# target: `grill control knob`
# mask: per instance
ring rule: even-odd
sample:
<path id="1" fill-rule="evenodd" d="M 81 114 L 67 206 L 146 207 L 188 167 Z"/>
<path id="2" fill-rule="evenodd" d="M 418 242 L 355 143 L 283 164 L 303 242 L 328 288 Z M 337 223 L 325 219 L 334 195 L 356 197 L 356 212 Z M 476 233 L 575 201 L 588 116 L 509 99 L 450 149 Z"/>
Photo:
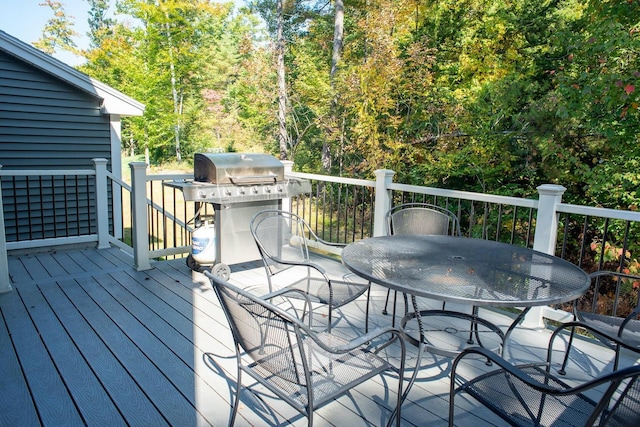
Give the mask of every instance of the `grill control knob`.
<path id="1" fill-rule="evenodd" d="M 271 188 L 269 187 L 265 187 L 265 192 L 267 193 L 271 193 Z"/>
<path id="2" fill-rule="evenodd" d="M 258 194 L 258 189 L 255 185 L 251 190 L 253 194 Z"/>
<path id="3" fill-rule="evenodd" d="M 231 196 L 232 195 L 232 191 L 230 189 L 226 189 L 225 192 L 225 193 L 227 196 Z"/>
<path id="4" fill-rule="evenodd" d="M 278 192 L 282 193 L 284 190 L 282 186 L 277 186 L 276 188 Z"/>

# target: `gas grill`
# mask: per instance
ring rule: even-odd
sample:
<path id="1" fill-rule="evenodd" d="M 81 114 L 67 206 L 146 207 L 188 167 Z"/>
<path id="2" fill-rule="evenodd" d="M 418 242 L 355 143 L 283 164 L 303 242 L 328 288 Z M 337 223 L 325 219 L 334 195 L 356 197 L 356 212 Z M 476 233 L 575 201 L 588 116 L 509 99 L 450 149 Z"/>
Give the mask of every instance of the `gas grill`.
<path id="1" fill-rule="evenodd" d="M 285 177 L 283 164 L 273 156 L 266 154 L 214 153 L 195 153 L 194 158 L 194 180 L 166 184 L 180 189 L 186 201 L 201 203 L 211 203 L 214 208 L 214 226 L 215 232 L 216 258 L 211 271 L 218 276 L 228 278 L 229 270 L 227 265 L 257 260 L 260 256 L 249 228 L 250 219 L 258 212 L 265 209 L 282 209 L 282 199 L 311 192 L 311 183 L 306 180 Z M 210 264 L 200 264 L 188 259 L 187 263 L 193 269 L 198 271 Z"/>
<path id="2" fill-rule="evenodd" d="M 194 157 L 194 180 L 178 186 L 182 189 L 185 200 L 190 201 L 216 203 L 234 203 L 282 199 L 310 191 L 310 184 L 307 180 L 293 179 L 284 179 L 284 165 L 273 156 L 265 154 L 208 153 L 204 154 L 196 153 Z"/>

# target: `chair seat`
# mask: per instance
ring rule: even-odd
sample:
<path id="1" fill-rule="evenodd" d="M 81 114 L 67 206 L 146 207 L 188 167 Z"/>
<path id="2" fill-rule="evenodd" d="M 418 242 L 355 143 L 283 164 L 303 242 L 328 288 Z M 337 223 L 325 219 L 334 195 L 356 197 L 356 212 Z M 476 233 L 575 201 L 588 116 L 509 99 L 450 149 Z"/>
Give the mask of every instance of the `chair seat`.
<path id="1" fill-rule="evenodd" d="M 624 319 L 619 317 L 615 317 L 596 313 L 584 312 L 580 312 L 578 317 L 582 321 L 589 324 L 594 328 L 608 335 L 614 336 L 618 336 L 618 333 Z M 621 338 L 626 344 L 639 350 L 640 352 L 640 321 L 636 320 L 631 320 L 626 325 L 622 334 Z"/>
<path id="2" fill-rule="evenodd" d="M 365 379 L 378 375 L 392 367 L 386 360 L 371 352 L 359 348 L 343 354 L 330 353 L 321 348 L 312 338 L 306 338 L 303 343 L 309 369 L 311 385 L 314 398 L 313 407 L 318 407 L 342 394 L 347 390 L 360 383 Z M 274 373 L 274 369 L 269 370 L 264 367 L 276 365 L 260 360 L 243 369 L 259 382 L 265 380 L 276 385 L 280 392 L 280 397 L 301 408 L 307 407 L 309 403 L 307 399 L 307 385 L 304 376 L 296 374 L 304 371 L 300 359 L 296 369 L 287 368 Z M 327 333 L 321 333 L 315 337 L 328 346 L 334 348 L 348 344 L 348 341 Z M 269 354 L 267 358 L 277 360 L 281 354 Z M 291 349 L 282 349 L 288 353 Z"/>
<path id="3" fill-rule="evenodd" d="M 544 393 L 534 390 L 502 368 L 482 375 L 460 386 L 460 391 L 465 391 L 500 416 L 523 426 L 584 426 L 596 405 L 594 401 L 581 394 L 573 394 L 563 395 Z M 558 391 L 569 389 L 568 385 L 546 372 L 546 364 L 538 365 L 529 364 L 517 366 L 533 379 L 542 384 L 546 383 Z M 534 419 L 538 419 L 538 423 L 533 423 L 531 413 Z"/>
<path id="4" fill-rule="evenodd" d="M 310 295 L 311 299 L 324 304 L 329 304 L 330 300 L 330 290 L 333 294 L 332 307 L 340 307 L 354 300 L 365 293 L 370 285 L 361 283 L 353 282 L 346 280 L 331 280 L 331 289 L 328 284 L 323 278 L 312 278 L 301 279 L 288 285 L 287 288 L 300 290 Z"/>

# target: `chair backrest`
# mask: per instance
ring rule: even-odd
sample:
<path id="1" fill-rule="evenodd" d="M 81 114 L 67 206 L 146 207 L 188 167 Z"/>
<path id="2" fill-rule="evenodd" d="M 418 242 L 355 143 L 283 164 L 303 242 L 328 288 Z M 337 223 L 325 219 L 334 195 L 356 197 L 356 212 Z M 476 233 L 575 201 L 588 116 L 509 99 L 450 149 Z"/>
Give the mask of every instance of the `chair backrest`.
<path id="1" fill-rule="evenodd" d="M 304 326 L 294 317 L 270 303 L 235 286 L 213 275 L 208 275 L 227 319 L 235 342 L 253 361 L 263 369 L 289 382 L 303 386 L 307 384 L 308 378 L 305 372 L 306 360 L 302 343 L 303 337 L 307 334 L 303 331 Z"/>
<path id="2" fill-rule="evenodd" d="M 450 211 L 444 208 L 435 205 L 423 203 L 409 203 L 393 207 L 387 214 L 388 235 L 461 235 L 458 217 Z"/>
<path id="3" fill-rule="evenodd" d="M 594 272 L 590 274 L 592 285 L 590 289 L 584 297 L 577 301 L 577 309 L 582 312 L 590 312 L 608 316 L 624 318 L 633 312 L 639 305 L 640 291 L 640 276 L 612 271 L 603 271 Z"/>
<path id="4" fill-rule="evenodd" d="M 286 262 L 309 262 L 309 250 L 306 239 L 309 238 L 310 228 L 302 218 L 295 214 L 279 210 L 264 210 L 257 213 L 252 219 L 250 225 L 251 232 L 257 245 L 266 268 L 272 275 L 287 267 Z"/>

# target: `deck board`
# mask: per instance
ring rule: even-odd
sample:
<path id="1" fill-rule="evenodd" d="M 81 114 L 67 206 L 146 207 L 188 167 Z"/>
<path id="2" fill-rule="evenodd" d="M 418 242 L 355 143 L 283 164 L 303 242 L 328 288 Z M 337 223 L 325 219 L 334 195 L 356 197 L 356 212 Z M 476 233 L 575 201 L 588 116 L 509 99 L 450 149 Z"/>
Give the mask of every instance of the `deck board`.
<path id="1" fill-rule="evenodd" d="M 66 329 L 101 384 L 125 419 L 129 422 L 138 420 L 137 425 L 145 425 L 139 422 L 144 419 L 159 426 L 167 424 L 155 407 L 129 373 L 83 316 L 77 311 L 60 286 L 44 286 L 42 290 L 48 302 L 56 312 L 61 321 L 65 324 Z M 78 286 L 74 282 L 70 282 L 68 286 Z"/>
<path id="2" fill-rule="evenodd" d="M 13 256 L 9 260 L 13 291 L 0 296 L 0 426 L 37 425 L 56 426 L 60 425 L 223 426 L 228 423 L 231 401 L 235 394 L 236 359 L 231 334 L 214 292 L 206 281 L 195 280 L 183 260 L 155 262 L 151 271 L 136 271 L 128 254 L 114 248 Z M 378 426 L 387 422 L 394 400 L 396 379 L 392 374 L 374 378 L 356 387 L 348 394 L 316 411 L 315 424 L 322 426 Z M 447 426 L 450 359 L 425 353 L 417 380 L 402 409 L 403 426 Z M 279 425 L 305 426 L 307 419 L 260 387 L 253 387 L 250 393 L 244 384 L 236 426 Z M 542 360 L 549 333 L 518 329 L 513 333 L 513 343 L 506 348 L 506 355 L 515 360 Z M 336 312 L 334 331 L 349 338 L 362 334 L 366 301 L 363 297 Z M 457 399 L 456 425 L 505 425 L 500 419 L 470 399 Z M 262 265 L 255 263 L 232 266 L 231 281 L 242 286 L 267 284 Z M 381 314 L 387 289 L 375 286 L 372 290 L 371 327 L 388 325 L 391 319 Z M 587 358 L 588 351 L 576 362 L 589 373 L 609 366 L 611 359 L 606 353 Z M 482 314 L 505 326 L 509 319 L 502 313 L 488 311 Z M 488 369 L 483 363 L 464 365 L 468 372 L 479 372 Z M 408 367 L 410 373 L 416 360 L 416 348 L 409 346 Z M 433 307 L 434 302 L 420 301 L 421 307 Z M 398 350 L 389 348 L 389 355 Z"/>
<path id="3" fill-rule="evenodd" d="M 127 425 L 108 395 L 92 372 L 86 361 L 73 342 L 38 288 L 34 287 L 28 287 L 19 291 L 21 297 L 25 305 L 31 307 L 29 311 L 31 318 L 43 341 L 51 358 L 55 361 L 63 361 L 63 363 L 56 362 L 56 367 L 77 407 L 80 411 L 83 421 L 89 425 L 98 426 L 108 424 L 115 426 Z"/>
<path id="4" fill-rule="evenodd" d="M 69 252 L 65 251 L 57 252 L 51 253 L 51 257 L 59 264 L 64 268 L 68 275 L 83 273 L 87 271 L 87 269 L 83 267 L 83 263 L 77 259 L 77 256 L 71 256 Z"/>
<path id="5" fill-rule="evenodd" d="M 63 265 L 56 260 L 50 253 L 43 253 L 36 256 L 38 261 L 43 267 L 49 277 L 56 277 L 68 275 L 69 273 L 63 266 Z"/>
<path id="6" fill-rule="evenodd" d="M 188 402 L 189 389 L 186 390 L 187 396 L 183 395 L 162 369 L 173 369 L 176 361 L 171 358 L 158 340 L 151 336 L 147 329 L 136 321 L 104 291 L 94 279 L 83 278 L 78 281 L 79 286 L 64 286 L 64 290 L 76 304 L 109 348 L 125 367 L 171 425 L 189 425 L 204 424 L 202 419 Z M 182 387 L 189 387 L 191 378 L 185 370 L 182 380 L 188 382 Z"/>
<path id="7" fill-rule="evenodd" d="M 39 419 L 17 356 L 14 350 L 12 341 L 10 337 L 8 328 L 4 320 L 4 316 L 0 316 L 0 361 L 0 403 L 0 425 L 5 426 L 36 426 L 40 424 Z M 20 304 L 14 297 L 4 297 L 0 302 L 0 309 L 4 313 L 3 306 L 9 304 Z M 17 298 L 17 293 L 12 295 Z"/>
<path id="8" fill-rule="evenodd" d="M 31 394 L 41 420 L 44 424 L 57 425 L 83 425 L 83 421 L 75 406 L 73 401 L 40 336 L 40 332 L 32 322 L 30 316 L 18 292 L 2 296 L 2 312 L 9 331 Z"/>

